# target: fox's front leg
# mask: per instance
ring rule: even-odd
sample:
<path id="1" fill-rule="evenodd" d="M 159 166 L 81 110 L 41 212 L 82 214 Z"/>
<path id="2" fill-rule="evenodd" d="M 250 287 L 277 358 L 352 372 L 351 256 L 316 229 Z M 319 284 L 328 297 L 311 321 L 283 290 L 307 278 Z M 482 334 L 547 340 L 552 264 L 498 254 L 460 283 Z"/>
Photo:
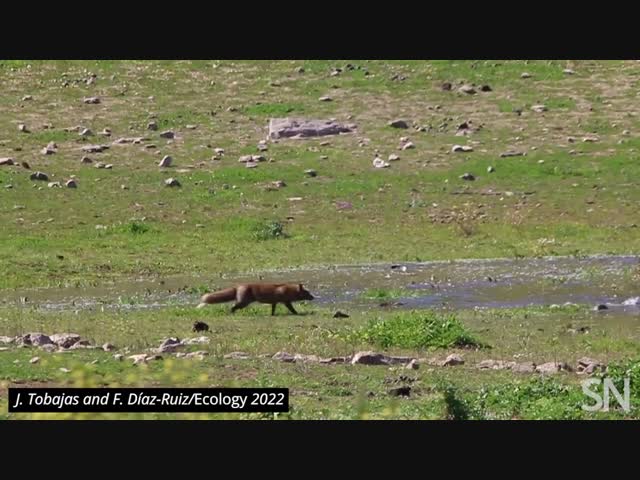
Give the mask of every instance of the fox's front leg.
<path id="1" fill-rule="evenodd" d="M 285 305 L 290 312 L 295 315 L 298 315 L 298 313 L 294 308 L 291 302 L 286 302 Z"/>

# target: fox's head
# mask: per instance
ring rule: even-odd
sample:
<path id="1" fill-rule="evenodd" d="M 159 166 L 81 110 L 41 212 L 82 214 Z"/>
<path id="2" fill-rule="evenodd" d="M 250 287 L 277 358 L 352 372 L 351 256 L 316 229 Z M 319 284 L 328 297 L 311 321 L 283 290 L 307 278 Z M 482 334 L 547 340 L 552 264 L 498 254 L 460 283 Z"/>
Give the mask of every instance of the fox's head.
<path id="1" fill-rule="evenodd" d="M 307 290 L 304 288 L 302 284 L 298 284 L 299 299 L 302 300 L 314 300 L 315 297 Z"/>

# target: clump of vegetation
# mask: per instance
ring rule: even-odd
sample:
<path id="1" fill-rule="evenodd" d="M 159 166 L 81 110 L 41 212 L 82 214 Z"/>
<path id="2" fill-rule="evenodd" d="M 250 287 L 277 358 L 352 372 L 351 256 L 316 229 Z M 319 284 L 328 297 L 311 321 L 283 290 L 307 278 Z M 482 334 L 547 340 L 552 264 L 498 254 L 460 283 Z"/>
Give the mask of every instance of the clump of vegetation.
<path id="1" fill-rule="evenodd" d="M 380 300 L 385 300 L 394 299 L 412 296 L 410 292 L 399 290 L 389 290 L 381 288 L 375 288 L 364 291 L 360 296 L 365 299 Z"/>
<path id="2" fill-rule="evenodd" d="M 255 239 L 262 241 L 275 239 L 279 239 L 288 238 L 289 235 L 284 231 L 284 226 L 281 222 L 277 221 L 271 221 L 258 224 L 255 228 L 253 234 Z"/>
<path id="3" fill-rule="evenodd" d="M 370 320 L 367 325 L 359 329 L 351 331 L 348 336 L 351 341 L 368 343 L 385 348 L 394 347 L 418 349 L 423 348 L 437 348 L 470 347 L 481 348 L 486 346 L 474 337 L 454 315 L 443 315 L 433 312 L 423 312 L 413 311 L 401 313 L 389 319 L 380 319 Z"/>
<path id="4" fill-rule="evenodd" d="M 122 231 L 134 235 L 138 235 L 146 233 L 150 231 L 150 227 L 146 224 L 141 222 L 133 221 L 122 226 Z"/>

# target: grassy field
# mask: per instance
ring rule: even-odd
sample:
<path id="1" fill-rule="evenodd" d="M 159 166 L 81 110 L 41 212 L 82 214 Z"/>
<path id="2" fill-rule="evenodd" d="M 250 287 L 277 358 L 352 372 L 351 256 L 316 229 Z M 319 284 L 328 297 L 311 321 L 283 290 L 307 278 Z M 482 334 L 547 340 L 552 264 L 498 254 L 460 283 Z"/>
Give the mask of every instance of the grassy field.
<path id="1" fill-rule="evenodd" d="M 208 282 L 187 285 L 199 293 L 220 285 L 222 275 L 256 275 L 271 269 L 378 262 L 402 262 L 446 259 L 640 253 L 637 212 L 640 207 L 637 96 L 640 67 L 632 61 L 224 61 L 0 61 L 0 158 L 13 158 L 15 165 L 0 165 L 0 291 L 18 293 L 31 288 L 98 287 L 126 279 L 161 279 L 175 275 L 206 277 Z M 209 345 L 192 347 L 210 353 L 203 360 L 167 359 L 141 366 L 113 359 L 113 353 L 91 351 L 57 354 L 12 347 L 0 352 L 0 382 L 60 385 L 102 385 L 106 384 L 284 386 L 292 388 L 292 412 L 279 418 L 584 418 L 625 417 L 621 412 L 589 414 L 579 408 L 584 399 L 575 373 L 547 376 L 475 369 L 475 362 L 485 359 L 574 363 L 585 355 L 634 370 L 638 356 L 638 330 L 631 321 L 599 323 L 587 308 L 550 310 L 543 308 L 453 312 L 460 332 L 490 346 L 471 351 L 438 342 L 452 333 L 440 332 L 430 349 L 415 342 L 428 336 L 413 330 L 412 315 L 432 315 L 431 311 L 397 313 L 379 310 L 352 311 L 348 319 L 333 319 L 331 311 L 304 304 L 305 316 L 268 318 L 268 307 L 255 307 L 231 317 L 225 307 L 199 310 L 183 305 L 153 309 L 59 310 L 0 304 L 0 335 L 11 336 L 33 331 L 48 333 L 75 332 L 99 344 L 110 342 L 133 355 L 171 336 L 190 337 L 193 320 L 204 319 L 212 328 Z M 465 365 L 398 371 L 382 366 L 289 364 L 258 356 L 280 352 L 347 356 L 360 349 L 441 359 L 454 352 L 463 353 Z M 266 138 L 269 117 L 333 118 L 358 125 L 356 134 L 269 143 L 267 152 L 258 152 L 257 143 Z M 408 375 L 414 392 L 408 399 L 392 397 L 386 392 Z M 238 162 L 239 156 L 260 153 L 268 159 L 251 170 Z M 595 324 L 588 336 L 565 333 L 570 322 Z M 370 289 L 361 298 L 385 300 L 399 296 L 392 290 Z M 385 170 L 372 167 L 374 157 L 400 156 Z M 480 128 L 467 136 L 455 135 L 463 121 Z M 93 144 L 110 145 L 102 153 L 84 153 L 81 148 Z M 250 353 L 250 360 L 224 359 L 233 350 Z M 409 123 L 410 129 L 391 128 L 387 123 L 400 118 Z M 457 91 L 462 84 L 476 84 L 474 95 Z M 123 137 L 144 137 L 140 143 L 113 143 Z M 0 415 L 6 415 L 6 393 L 0 389 Z M 408 137 L 416 147 L 402 151 L 400 137 Z M 173 167 L 157 167 L 164 155 L 172 156 Z M 34 171 L 47 173 L 48 181 L 30 180 Z M 451 152 L 454 145 L 470 145 L 471 152 Z M 164 186 L 168 177 L 178 178 L 181 187 Z M 40 152 L 52 141 L 57 147 L 53 155 Z M 265 187 L 279 179 L 286 185 L 275 190 Z M 69 178 L 76 178 L 77 189 L 63 186 Z M 168 129 L 175 133 L 173 140 L 159 136 Z M 99 104 L 84 103 L 86 97 L 99 97 Z M 96 168 L 96 163 L 113 164 L 111 169 Z M 474 182 L 459 178 L 471 172 Z M 525 155 L 501 157 L 508 151 Z M 378 316 L 388 324 L 375 326 Z M 154 120 L 158 130 L 146 128 Z M 39 364 L 28 363 L 37 354 Z"/>

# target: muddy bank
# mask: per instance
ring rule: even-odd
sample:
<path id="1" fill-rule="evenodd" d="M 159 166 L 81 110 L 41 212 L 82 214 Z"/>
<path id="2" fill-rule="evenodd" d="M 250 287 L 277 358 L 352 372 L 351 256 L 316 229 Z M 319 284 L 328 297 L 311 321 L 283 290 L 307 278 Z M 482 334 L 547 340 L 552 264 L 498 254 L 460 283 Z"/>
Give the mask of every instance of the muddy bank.
<path id="1" fill-rule="evenodd" d="M 281 271 L 274 271 L 233 277 L 187 276 L 150 279 L 132 279 L 108 285 L 82 288 L 38 289 L 0 292 L 0 304 L 29 308 L 34 307 L 50 310 L 112 308 L 132 309 L 165 307 L 171 305 L 196 305 L 200 295 L 199 288 L 205 286 L 212 290 L 248 281 L 302 282 L 318 297 L 314 304 L 350 308 L 375 308 L 388 293 L 403 308 L 500 308 L 571 303 L 590 305 L 607 304 L 611 309 L 640 314 L 640 307 L 636 305 L 622 305 L 625 301 L 640 295 L 637 279 L 640 275 L 640 256 L 624 256 L 555 257 L 537 258 L 437 261 L 432 262 L 364 265 L 345 265 Z M 380 300 L 365 298 L 365 293 L 378 292 Z"/>

